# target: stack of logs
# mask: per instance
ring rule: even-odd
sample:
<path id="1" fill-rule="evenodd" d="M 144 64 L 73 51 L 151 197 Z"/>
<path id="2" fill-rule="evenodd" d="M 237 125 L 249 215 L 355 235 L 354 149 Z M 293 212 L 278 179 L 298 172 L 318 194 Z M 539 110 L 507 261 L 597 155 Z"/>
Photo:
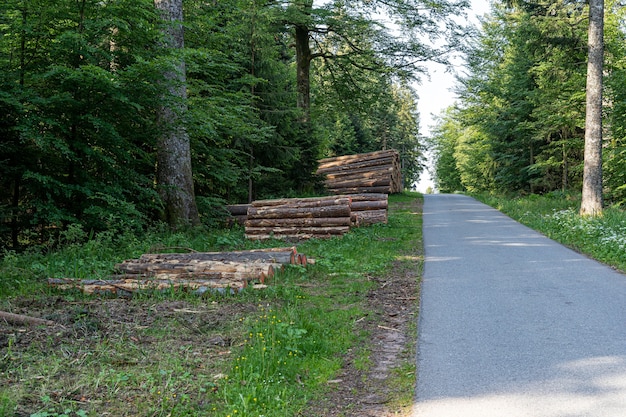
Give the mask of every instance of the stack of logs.
<path id="1" fill-rule="evenodd" d="M 334 157 L 320 160 L 317 174 L 326 176 L 325 185 L 330 193 L 338 195 L 365 193 L 382 193 L 389 194 L 402 192 L 401 167 L 399 153 L 395 150 L 386 150 L 367 153 Z"/>
<path id="2" fill-rule="evenodd" d="M 305 266 L 313 262 L 303 254 L 298 253 L 295 247 L 286 247 L 245 251 L 144 254 L 138 259 L 127 260 L 115 266 L 118 273 L 106 280 L 48 279 L 49 285 L 62 289 L 79 289 L 86 293 L 131 293 L 141 290 L 183 289 L 196 291 L 201 293 L 211 289 L 221 289 L 240 290 L 252 284 L 257 288 L 262 287 L 266 280 L 284 268 L 283 264 L 296 264 Z"/>
<path id="3" fill-rule="evenodd" d="M 350 228 L 369 225 L 376 223 L 387 223 L 388 194 L 365 194 L 311 198 L 291 199 L 265 200 L 255 201 L 249 206 L 245 223 L 245 237 L 254 240 L 260 240 L 272 238 L 300 240 L 314 238 L 326 238 L 342 235 L 349 232 Z"/>
<path id="4" fill-rule="evenodd" d="M 380 223 L 386 224 L 388 220 L 387 211 L 388 213 L 388 195 L 383 193 L 378 194 L 374 193 L 365 193 L 363 194 L 358 194 L 350 195 L 351 201 L 351 225 L 355 227 L 367 226 L 370 225 Z"/>
<path id="5" fill-rule="evenodd" d="M 283 199 L 254 201 L 248 209 L 245 225 L 245 235 L 247 239 L 258 240 L 273 238 L 281 239 L 292 238 L 298 239 L 323 238 L 346 234 L 350 229 L 351 219 L 351 197 L 333 197 Z"/>

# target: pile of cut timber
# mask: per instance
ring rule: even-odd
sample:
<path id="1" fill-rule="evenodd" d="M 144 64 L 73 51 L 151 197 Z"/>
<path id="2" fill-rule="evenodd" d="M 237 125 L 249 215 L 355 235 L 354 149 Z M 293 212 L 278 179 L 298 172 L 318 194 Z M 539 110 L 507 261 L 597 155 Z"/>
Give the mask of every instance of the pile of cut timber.
<path id="1" fill-rule="evenodd" d="M 339 195 L 365 193 L 384 193 L 389 194 L 401 192 L 402 188 L 401 167 L 399 153 L 395 150 L 387 150 L 328 158 L 320 160 L 317 174 L 326 176 L 325 186 L 331 193 Z"/>
<path id="2" fill-rule="evenodd" d="M 243 251 L 150 254 L 144 254 L 139 259 L 127 260 L 115 266 L 119 274 L 104 280 L 48 279 L 49 285 L 62 289 L 78 288 L 86 293 L 132 293 L 139 290 L 160 290 L 174 288 L 188 289 L 202 292 L 212 288 L 228 288 L 234 290 L 239 290 L 255 282 L 263 284 L 267 278 L 273 277 L 276 272 L 282 270 L 284 264 L 299 264 L 305 266 L 312 261 L 303 254 L 298 253 L 295 247 Z"/>
<path id="3" fill-rule="evenodd" d="M 326 238 L 345 234 L 350 230 L 351 220 L 351 197 L 337 197 L 304 198 L 267 200 L 254 201 L 248 209 L 245 225 L 245 237 L 254 240 L 260 240 L 272 238 L 283 239 L 295 239 Z"/>
<path id="4" fill-rule="evenodd" d="M 388 195 L 383 193 L 366 193 L 362 194 L 358 194 L 348 195 L 351 199 L 351 224 L 356 227 L 365 226 L 380 223 L 386 224 L 388 219 L 387 213 L 388 205 Z"/>

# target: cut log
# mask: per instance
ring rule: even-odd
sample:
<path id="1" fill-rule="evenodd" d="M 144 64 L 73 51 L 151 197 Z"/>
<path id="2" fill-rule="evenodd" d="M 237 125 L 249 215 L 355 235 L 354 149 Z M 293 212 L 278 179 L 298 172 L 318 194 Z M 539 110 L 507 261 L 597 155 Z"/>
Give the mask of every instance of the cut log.
<path id="1" fill-rule="evenodd" d="M 250 205 L 251 204 L 236 204 L 234 205 L 228 205 L 227 204 L 226 209 L 231 215 L 236 216 L 244 215 L 244 217 L 247 213 L 247 210 Z"/>
<path id="2" fill-rule="evenodd" d="M 347 180 L 337 181 L 333 181 L 332 183 L 328 183 L 330 187 L 335 188 L 351 188 L 356 187 L 360 188 L 367 187 L 386 186 L 390 186 L 393 180 L 389 177 L 371 178 L 360 178 Z"/>
<path id="3" fill-rule="evenodd" d="M 283 208 L 279 206 L 266 208 L 262 207 L 250 207 L 248 211 L 248 219 L 273 219 L 296 218 L 317 218 L 340 217 L 350 217 L 350 205 L 338 205 L 336 206 L 330 206 L 307 208 Z"/>
<path id="4" fill-rule="evenodd" d="M 161 273 L 190 273 L 194 274 L 207 273 L 237 273 L 246 274 L 253 276 L 263 273 L 267 273 L 267 270 L 272 267 L 271 263 L 261 261 L 247 262 L 245 263 L 235 262 L 204 260 L 198 260 L 180 261 L 172 258 L 172 260 L 152 263 L 127 261 L 121 264 L 116 265 L 116 269 L 125 274 L 150 273 L 156 274 Z"/>
<path id="5" fill-rule="evenodd" d="M 346 167 L 345 169 L 338 167 L 336 169 L 332 170 L 325 174 L 328 180 L 332 180 L 347 179 L 354 176 L 355 177 L 369 178 L 377 176 L 388 175 L 393 172 L 393 167 L 385 165 L 379 166 L 369 166 L 361 168 Z"/>
<path id="6" fill-rule="evenodd" d="M 335 196 L 330 196 L 328 197 L 317 197 L 313 198 L 291 199 L 263 200 L 253 201 L 250 207 L 264 208 L 268 208 L 280 206 L 282 208 L 296 208 L 300 209 L 333 206 L 350 205 L 351 199 L 346 196 L 339 197 Z"/>
<path id="7" fill-rule="evenodd" d="M 382 193 L 363 193 L 359 194 L 353 194 L 349 195 L 349 196 L 353 202 L 368 201 L 378 201 L 382 200 L 387 202 L 388 200 L 388 194 Z"/>
<path id="8" fill-rule="evenodd" d="M 377 210 L 359 211 L 353 213 L 354 217 L 355 217 L 354 222 L 355 226 L 360 227 L 380 223 L 386 224 L 388 222 L 387 211 L 386 209 Z"/>
<path id="9" fill-rule="evenodd" d="M 288 235 L 292 236 L 305 235 L 340 235 L 349 232 L 350 228 L 349 226 L 337 226 L 335 227 L 246 227 L 246 235 L 269 235 L 273 233 L 277 235 Z"/>
<path id="10" fill-rule="evenodd" d="M 190 253 L 144 254 L 139 258 L 138 262 L 158 262 L 176 260 L 180 262 L 188 262 L 192 260 L 203 261 L 227 261 L 244 263 L 250 261 L 262 261 L 287 264 L 294 262 L 295 246 L 288 248 L 274 248 L 270 250 L 235 251 L 229 252 L 202 252 Z"/>
<path id="11" fill-rule="evenodd" d="M 322 234 L 300 233 L 296 235 L 290 234 L 273 233 L 271 234 L 266 234 L 250 235 L 246 234 L 245 237 L 250 240 L 267 240 L 271 239 L 286 240 L 295 240 L 297 241 L 313 239 L 325 239 L 343 236 L 343 234 L 339 235 L 331 234 Z"/>
<path id="12" fill-rule="evenodd" d="M 388 201 L 378 200 L 374 201 L 361 201 L 353 202 L 352 207 L 352 213 L 359 211 L 377 210 L 384 209 L 388 209 Z"/>
<path id="13" fill-rule="evenodd" d="M 319 168 L 328 168 L 337 166 L 341 166 L 354 163 L 355 162 L 395 158 L 399 156 L 396 150 L 383 150 L 381 151 L 377 151 L 366 153 L 347 155 L 340 156 L 321 159 L 319 162 Z"/>
<path id="14" fill-rule="evenodd" d="M 395 165 L 393 160 L 386 158 L 382 158 L 380 159 L 368 160 L 355 162 L 349 163 L 351 164 L 332 166 L 333 167 L 318 168 L 316 173 L 320 175 L 329 174 L 327 173 L 347 172 L 357 169 L 372 168 L 375 170 L 378 169 L 383 169 L 386 167 L 392 167 Z"/>
<path id="15" fill-rule="evenodd" d="M 325 184 L 327 189 L 335 194 L 350 194 L 368 192 L 392 193 L 402 191 L 401 169 L 398 151 L 390 150 L 329 158 L 319 161 L 318 174 L 326 176 Z M 378 189 L 375 187 L 388 187 Z"/>
<path id="16" fill-rule="evenodd" d="M 366 193 L 382 193 L 391 194 L 392 186 L 377 186 L 375 187 L 362 187 L 340 188 L 328 187 L 329 191 L 334 193 L 341 194 Z"/>
<path id="17" fill-rule="evenodd" d="M 24 325 L 47 326 L 52 326 L 57 324 L 52 321 L 44 319 L 18 314 L 8 312 L 0 311 L 0 320 L 5 321 L 11 324 Z"/>
<path id="18" fill-rule="evenodd" d="M 103 280 L 87 280 L 65 279 L 49 279 L 50 285 L 59 289 L 78 289 L 88 294 L 99 293 L 117 293 L 121 291 L 133 293 L 137 291 L 146 290 L 187 289 L 196 290 L 203 287 L 212 288 L 230 288 L 239 289 L 244 288 L 248 285 L 246 280 L 212 279 L 178 280 L 158 279 L 136 279 Z"/>
<path id="19" fill-rule="evenodd" d="M 350 226 L 350 221 L 349 217 L 332 217 L 330 218 L 302 218 L 266 219 L 268 218 L 260 219 L 250 219 L 245 222 L 246 227 L 275 227 L 298 226 L 311 226 L 320 227 L 343 226 Z"/>

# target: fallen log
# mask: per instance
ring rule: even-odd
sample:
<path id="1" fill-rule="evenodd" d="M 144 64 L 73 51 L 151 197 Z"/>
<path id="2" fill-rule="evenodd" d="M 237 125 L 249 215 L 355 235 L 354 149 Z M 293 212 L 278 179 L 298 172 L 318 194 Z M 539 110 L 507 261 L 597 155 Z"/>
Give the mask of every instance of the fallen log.
<path id="1" fill-rule="evenodd" d="M 318 218 L 341 217 L 350 217 L 350 205 L 345 205 L 328 206 L 307 208 L 293 208 L 289 207 L 285 208 L 279 206 L 266 208 L 262 207 L 250 207 L 248 211 L 248 219 L 271 219 L 298 218 Z"/>
<path id="2" fill-rule="evenodd" d="M 54 321 L 18 314 L 8 312 L 0 311 L 0 320 L 4 320 L 6 322 L 11 324 L 24 325 L 52 326 L 57 324 Z"/>

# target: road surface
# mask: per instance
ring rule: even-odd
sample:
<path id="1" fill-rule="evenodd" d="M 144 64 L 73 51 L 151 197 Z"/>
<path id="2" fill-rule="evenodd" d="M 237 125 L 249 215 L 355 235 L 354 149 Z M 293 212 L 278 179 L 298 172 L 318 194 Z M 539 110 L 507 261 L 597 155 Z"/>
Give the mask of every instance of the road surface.
<path id="1" fill-rule="evenodd" d="M 418 376 L 414 417 L 626 417 L 626 276 L 558 244 L 469 197 L 461 195 L 426 195 L 424 206 L 424 234 L 425 260 L 418 331 Z"/>

